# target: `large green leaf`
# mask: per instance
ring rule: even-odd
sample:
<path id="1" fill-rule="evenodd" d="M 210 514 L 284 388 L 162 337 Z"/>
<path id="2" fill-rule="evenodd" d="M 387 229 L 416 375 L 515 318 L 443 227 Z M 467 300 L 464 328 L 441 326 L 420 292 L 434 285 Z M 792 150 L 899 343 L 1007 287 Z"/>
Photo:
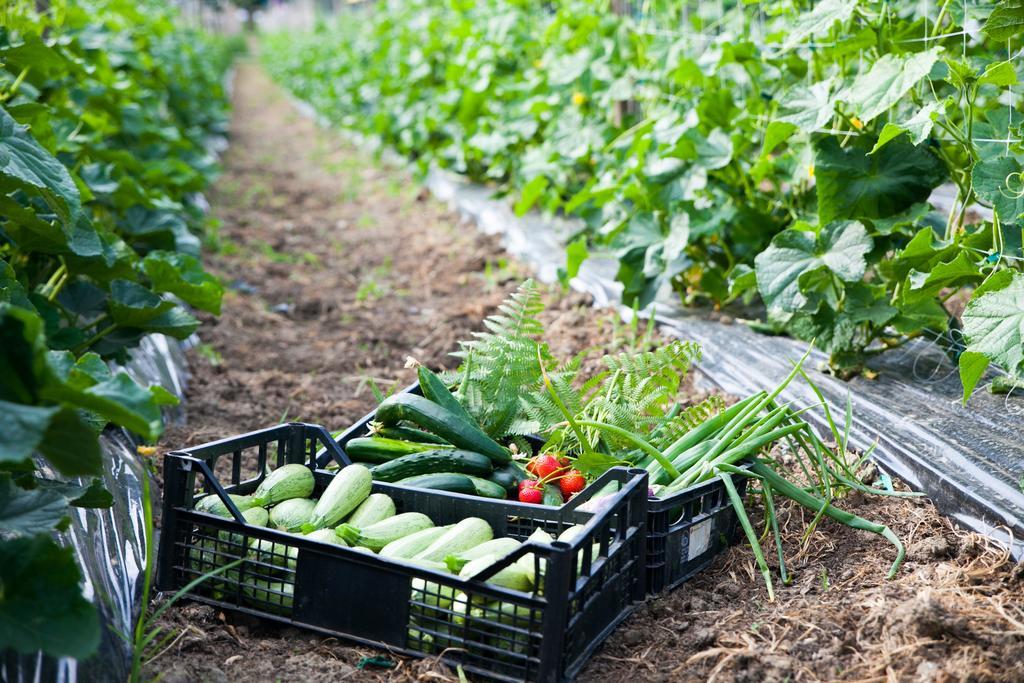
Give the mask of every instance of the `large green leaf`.
<path id="1" fill-rule="evenodd" d="M 4 401 L 0 401 L 0 462 L 19 462 L 29 458 L 42 442 L 51 421 L 59 410 L 57 406 L 32 406 Z"/>
<path id="2" fill-rule="evenodd" d="M 868 123 L 901 100 L 908 91 L 929 73 L 942 52 L 942 47 L 935 47 L 923 52 L 907 55 L 886 54 L 876 61 L 869 70 L 858 75 L 850 85 L 838 94 L 837 98 L 847 103 L 864 124 Z"/>
<path id="3" fill-rule="evenodd" d="M 47 533 L 67 523 L 68 500 L 55 490 L 41 489 L 24 490 L 14 483 L 9 473 L 0 472 L 0 538 L 6 538 Z"/>
<path id="4" fill-rule="evenodd" d="M 779 99 L 779 105 L 781 112 L 778 117 L 778 121 L 791 124 L 807 133 L 811 133 L 820 129 L 828 123 L 834 114 L 835 104 L 834 82 L 829 79 L 806 86 L 802 84 L 795 85 L 785 92 Z"/>
<path id="5" fill-rule="evenodd" d="M 770 246 L 755 258 L 755 268 L 759 291 L 770 311 L 785 313 L 800 310 L 809 301 L 801 281 L 806 275 L 823 268 L 845 282 L 859 281 L 863 277 L 866 267 L 865 257 L 874 244 L 862 223 L 854 221 L 843 221 L 828 225 L 817 235 L 809 231 L 787 230 L 776 235 Z"/>
<path id="6" fill-rule="evenodd" d="M 81 578 L 71 548 L 62 548 L 46 535 L 0 541 L 0 584 L 3 588 L 0 601 L 0 642 L 17 653 L 32 654 L 40 650 L 51 656 L 66 656 L 83 659 L 94 653 L 100 641 L 99 622 L 95 608 L 83 596 L 79 583 Z"/>
<path id="7" fill-rule="evenodd" d="M 977 290 L 963 313 L 963 332 L 968 343 L 967 351 L 983 354 L 992 362 L 1015 376 L 1024 377 L 1024 274 L 1005 270 L 994 274 Z"/>
<path id="8" fill-rule="evenodd" d="M 998 41 L 1007 41 L 1024 30 L 1024 0 L 1002 0 L 991 13 L 982 29 L 991 39 Z"/>
<path id="9" fill-rule="evenodd" d="M 817 139 L 815 147 L 815 173 L 819 220 L 825 223 L 838 219 L 855 218 L 883 218 L 900 212 L 928 198 L 932 190 L 946 178 L 945 166 L 927 146 L 914 146 L 904 138 L 894 140 L 873 154 L 866 154 L 865 145 L 870 149 L 870 139 L 844 150 L 834 136 Z"/>
<path id="10" fill-rule="evenodd" d="M 965 251 L 958 251 L 952 260 L 935 263 L 928 271 L 911 270 L 901 291 L 901 301 L 908 303 L 937 296 L 943 289 L 954 288 L 973 283 L 979 279 L 981 274 L 975 259 Z"/>
<path id="11" fill-rule="evenodd" d="M 150 321 L 175 307 L 173 302 L 164 300 L 138 283 L 119 279 L 112 281 L 110 292 L 111 296 L 110 305 L 111 319 L 117 324 L 128 327 L 145 327 Z"/>
<path id="12" fill-rule="evenodd" d="M 885 145 L 903 134 L 907 134 L 910 140 L 914 145 L 918 145 L 928 137 L 939 115 L 946 104 L 944 100 L 930 102 L 925 105 L 906 121 L 897 123 L 892 122 L 886 123 L 881 132 L 875 145 L 868 154 L 873 154 Z"/>
<path id="13" fill-rule="evenodd" d="M 174 294 L 196 308 L 219 315 L 223 288 L 217 279 L 205 271 L 198 260 L 190 255 L 163 251 L 154 251 L 147 255 L 142 263 L 145 272 L 152 282 L 154 291 Z"/>
<path id="14" fill-rule="evenodd" d="M 824 33 L 830 30 L 836 22 L 846 22 L 852 15 L 858 3 L 858 0 L 824 0 L 813 6 L 813 10 L 801 14 L 793 24 L 787 33 L 783 45 L 783 49 L 790 49 L 797 46 L 811 35 Z"/>
<path id="15" fill-rule="evenodd" d="M 973 189 L 980 198 L 990 204 L 1001 220 L 1008 223 L 1017 221 L 1024 212 L 1024 185 L 1021 180 L 1022 167 L 1015 158 L 1006 156 L 980 160 L 972 169 Z"/>

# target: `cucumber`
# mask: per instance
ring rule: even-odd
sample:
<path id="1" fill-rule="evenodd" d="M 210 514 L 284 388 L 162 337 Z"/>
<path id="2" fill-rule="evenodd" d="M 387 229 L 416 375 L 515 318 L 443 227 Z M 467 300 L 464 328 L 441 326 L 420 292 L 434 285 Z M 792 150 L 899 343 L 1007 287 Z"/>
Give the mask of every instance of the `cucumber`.
<path id="1" fill-rule="evenodd" d="M 518 462 L 512 461 L 501 467 L 497 467 L 490 475 L 489 480 L 502 486 L 508 491 L 512 492 L 516 491 L 520 482 L 530 477 Z"/>
<path id="2" fill-rule="evenodd" d="M 357 507 L 369 496 L 372 486 L 372 477 L 368 469 L 361 465 L 352 464 L 345 467 L 336 474 L 318 501 L 309 522 L 301 528 L 306 533 L 322 528 L 333 526 Z"/>
<path id="3" fill-rule="evenodd" d="M 413 476 L 395 482 L 396 485 L 417 488 L 440 490 L 471 495 L 476 495 L 476 488 L 473 483 L 466 475 L 458 473 L 436 473 Z"/>
<path id="4" fill-rule="evenodd" d="M 421 443 L 431 443 L 445 445 L 449 445 L 442 438 L 423 430 L 414 427 L 398 426 L 390 426 L 388 427 L 381 427 L 374 432 L 374 435 L 384 438 Z"/>
<path id="5" fill-rule="evenodd" d="M 492 576 L 483 580 L 487 583 L 519 591 L 529 591 L 533 588 L 532 579 L 532 572 L 528 572 L 515 563 L 501 569 Z M 487 555 L 468 562 L 459 573 L 460 578 L 470 578 L 494 564 L 498 560 L 498 555 Z"/>
<path id="6" fill-rule="evenodd" d="M 405 420 L 409 421 L 436 434 L 457 447 L 484 454 L 497 464 L 505 464 L 511 460 L 509 451 L 496 442 L 475 424 L 460 418 L 448 410 L 423 397 L 410 394 L 394 394 L 380 403 L 376 415 L 377 419 L 386 425 L 393 425 Z"/>
<path id="7" fill-rule="evenodd" d="M 402 456 L 420 452 L 448 448 L 453 448 L 453 446 L 427 443 L 419 443 L 379 437 L 359 437 L 351 440 L 342 448 L 352 460 L 363 462 L 384 463 Z"/>
<path id="8" fill-rule="evenodd" d="M 451 526 L 431 527 L 404 537 L 390 543 L 380 550 L 380 555 L 397 559 L 409 559 L 423 551 L 444 534 Z"/>
<path id="9" fill-rule="evenodd" d="M 449 411 L 457 417 L 471 424 L 477 424 L 476 420 L 457 399 L 439 377 L 425 366 L 420 365 L 417 369 L 417 373 L 421 390 L 424 397 Z"/>
<path id="10" fill-rule="evenodd" d="M 477 495 L 490 498 L 501 499 L 506 499 L 508 496 L 508 491 L 502 486 L 489 480 L 466 474 L 474 486 Z"/>
<path id="11" fill-rule="evenodd" d="M 232 517 L 227 507 L 217 494 L 212 493 L 205 496 L 198 501 L 195 506 L 196 511 L 212 514 L 223 517 Z M 251 495 L 228 494 L 240 512 L 244 513 L 248 509 L 255 507 L 256 503 Z"/>
<path id="12" fill-rule="evenodd" d="M 450 472 L 484 476 L 489 475 L 492 469 L 491 460 L 485 456 L 474 452 L 458 449 L 447 450 L 441 449 L 409 454 L 371 468 L 371 473 L 375 481 L 393 482 L 413 476 L 441 472 Z"/>
<path id="13" fill-rule="evenodd" d="M 473 516 L 462 520 L 453 526 L 433 542 L 423 551 L 413 557 L 435 561 L 441 561 L 450 554 L 457 554 L 488 541 L 493 538 L 493 530 L 485 520 Z"/>
<path id="14" fill-rule="evenodd" d="M 365 527 L 395 515 L 396 507 L 390 496 L 380 493 L 376 493 L 371 495 L 359 505 L 346 520 L 346 523 L 356 527 Z"/>
<path id="15" fill-rule="evenodd" d="M 457 573 L 470 561 L 489 555 L 503 556 L 513 551 L 521 545 L 520 541 L 506 536 L 488 541 L 460 553 L 445 556 L 445 563 L 450 571 Z"/>
<path id="16" fill-rule="evenodd" d="M 336 528 L 337 535 L 351 545 L 366 547 L 376 551 L 381 550 L 390 543 L 411 534 L 434 526 L 432 520 L 427 516 L 418 512 L 406 512 L 383 520 L 363 528 L 359 528 L 348 524 L 343 524 Z"/>
<path id="17" fill-rule="evenodd" d="M 267 474 L 254 493 L 253 500 L 256 506 L 265 507 L 293 498 L 307 498 L 313 493 L 315 486 L 315 480 L 312 472 L 306 465 L 291 463 L 282 466 Z"/>
<path id="18" fill-rule="evenodd" d="M 315 501 L 304 498 L 296 498 L 283 501 L 270 510 L 269 519 L 269 525 L 274 528 L 286 531 L 295 531 L 301 529 L 302 525 L 308 523 L 316 505 Z"/>

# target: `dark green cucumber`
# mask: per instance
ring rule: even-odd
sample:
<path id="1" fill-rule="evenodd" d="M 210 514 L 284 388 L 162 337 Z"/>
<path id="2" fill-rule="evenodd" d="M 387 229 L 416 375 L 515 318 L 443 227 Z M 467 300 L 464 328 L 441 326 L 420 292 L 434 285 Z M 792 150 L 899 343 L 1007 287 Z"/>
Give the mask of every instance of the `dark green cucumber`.
<path id="1" fill-rule="evenodd" d="M 390 427 L 382 427 L 376 431 L 374 435 L 380 437 L 413 442 L 424 443 L 447 444 L 442 438 L 423 430 L 412 427 L 396 426 Z"/>
<path id="2" fill-rule="evenodd" d="M 501 485 L 486 479 L 471 475 L 467 475 L 473 484 L 477 495 L 484 497 L 500 499 L 506 499 L 508 496 L 508 491 Z"/>
<path id="3" fill-rule="evenodd" d="M 436 434 L 457 447 L 484 454 L 497 464 L 507 463 L 511 459 L 509 451 L 495 441 L 474 424 L 468 422 L 424 397 L 410 394 L 394 394 L 380 403 L 376 414 L 377 420 L 387 425 L 394 425 L 404 420 L 409 421 Z"/>
<path id="4" fill-rule="evenodd" d="M 424 443 L 418 443 L 387 438 L 373 437 L 358 437 L 350 440 L 342 447 L 352 460 L 363 462 L 384 463 L 405 455 L 452 447 L 440 444 Z"/>
<path id="5" fill-rule="evenodd" d="M 485 477 L 490 475 L 492 470 L 492 461 L 482 454 L 458 449 L 441 449 L 410 454 L 402 456 L 385 463 L 374 466 L 370 471 L 376 481 L 393 482 L 416 475 L 443 472 L 477 475 Z"/>
<path id="6" fill-rule="evenodd" d="M 523 468 L 517 463 L 513 461 L 499 468 L 495 468 L 488 480 L 504 487 L 507 491 L 515 491 L 521 481 L 530 478 Z"/>
<path id="7" fill-rule="evenodd" d="M 476 420 L 456 398 L 438 376 L 426 367 L 421 365 L 417 370 L 420 387 L 424 397 L 450 411 L 456 416 L 472 424 L 476 424 Z"/>
<path id="8" fill-rule="evenodd" d="M 472 495 L 476 495 L 476 489 L 472 481 L 468 476 L 458 473 L 433 473 L 414 476 L 400 480 L 394 483 L 401 486 L 447 491 Z"/>

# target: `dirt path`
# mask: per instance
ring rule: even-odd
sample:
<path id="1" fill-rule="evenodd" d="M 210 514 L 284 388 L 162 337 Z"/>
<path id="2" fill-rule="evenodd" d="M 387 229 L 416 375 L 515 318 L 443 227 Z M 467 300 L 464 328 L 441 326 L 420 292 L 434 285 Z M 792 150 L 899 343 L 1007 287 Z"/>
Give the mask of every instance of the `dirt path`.
<path id="1" fill-rule="evenodd" d="M 526 273 L 505 258 L 499 248 L 425 195 L 404 171 L 383 167 L 300 115 L 257 66 L 243 63 L 237 73 L 230 147 L 211 199 L 219 230 L 209 241 L 208 263 L 230 288 L 220 318 L 203 320 L 202 345 L 192 351 L 187 426 L 168 430 L 163 448 L 194 444 L 291 419 L 315 422 L 336 430 L 373 407 L 369 378 L 383 387 L 411 382 L 412 372 L 402 368 L 408 354 L 433 367 L 453 365 L 449 353 Z M 785 505 L 788 562 L 797 579 L 768 605 L 747 548 L 735 548 L 703 575 L 665 598 L 647 603 L 614 634 L 580 678 L 584 680 L 679 680 L 764 681 L 844 679 L 862 681 L 1024 680 L 1024 604 L 1020 574 L 979 538 L 956 533 L 925 501 L 849 499 L 843 505 L 891 525 L 911 546 L 909 561 L 895 582 L 883 580 L 892 551 L 874 537 L 825 522 L 804 547 L 798 537 L 809 517 Z M 397 670 L 356 669 L 362 659 L 383 653 L 187 602 L 168 612 L 162 623 L 181 635 L 148 669 L 166 683 L 193 681 L 317 681 L 436 678 L 444 671 L 429 663 L 395 658 Z M 546 321 L 555 353 L 563 357 L 591 344 L 612 347 L 624 334 L 609 316 L 591 309 L 578 296 L 551 293 Z"/>

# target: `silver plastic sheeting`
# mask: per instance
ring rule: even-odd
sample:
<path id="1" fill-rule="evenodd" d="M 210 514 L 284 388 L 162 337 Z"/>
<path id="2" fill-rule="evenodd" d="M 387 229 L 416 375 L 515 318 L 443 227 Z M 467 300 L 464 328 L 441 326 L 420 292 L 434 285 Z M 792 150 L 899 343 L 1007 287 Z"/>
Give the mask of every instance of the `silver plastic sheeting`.
<path id="1" fill-rule="evenodd" d="M 1000 396 L 979 390 L 963 408 L 957 370 L 936 346 L 922 342 L 880 355 L 871 367 L 880 374 L 873 381 L 860 376 L 847 383 L 820 372 L 814 379 L 840 420 L 849 398 L 853 411 L 851 445 L 865 450 L 877 442 L 873 458 L 887 472 L 903 480 L 914 489 L 925 492 L 942 512 L 964 527 L 992 537 L 1006 546 L 1018 561 L 1024 555 L 1024 399 L 1020 395 Z M 664 292 L 643 316 L 653 313 L 663 332 L 702 343 L 704 354 L 698 369 L 711 386 L 733 395 L 745 395 L 779 384 L 807 349 L 806 342 L 758 334 L 742 324 L 714 322 L 680 306 L 672 292 Z M 505 201 L 491 199 L 491 191 L 447 172 L 433 169 L 425 181 L 431 192 L 488 234 L 499 235 L 509 253 L 532 267 L 540 281 L 554 282 L 565 260 L 564 243 L 581 225 L 565 219 L 547 219 L 535 213 L 518 218 Z M 621 285 L 614 280 L 618 262 L 610 258 L 593 257 L 585 262 L 570 286 L 593 296 L 596 307 L 617 307 L 624 320 L 632 320 L 633 310 L 621 305 Z M 805 407 L 819 401 L 805 383 L 793 382 L 783 397 Z M 820 430 L 828 430 L 821 410 L 808 415 Z M 806 367 L 825 366 L 827 357 L 816 351 Z"/>
<path id="2" fill-rule="evenodd" d="M 142 606 L 141 579 L 145 564 L 145 535 L 141 464 L 136 453 L 137 440 L 125 430 L 109 428 L 99 437 L 103 459 L 103 484 L 113 497 L 113 506 L 104 509 L 70 508 L 71 524 L 67 532 L 56 535 L 57 541 L 72 548 L 83 574 L 83 595 L 97 606 L 103 631 L 101 645 L 96 655 L 82 662 L 67 658 L 55 659 L 40 654 L 0 659 L 0 681 L 11 683 L 102 681 L 126 681 L 130 670 L 131 648 L 122 636 L 131 634 Z M 183 401 L 187 375 L 183 342 L 161 335 L 149 335 L 131 352 L 129 362 L 122 368 L 141 386 L 159 384 Z M 167 422 L 184 420 L 184 407 L 165 409 L 164 418 Z M 57 473 L 43 465 L 39 474 L 49 478 L 60 478 Z M 88 485 L 91 479 L 75 479 L 78 484 Z"/>

